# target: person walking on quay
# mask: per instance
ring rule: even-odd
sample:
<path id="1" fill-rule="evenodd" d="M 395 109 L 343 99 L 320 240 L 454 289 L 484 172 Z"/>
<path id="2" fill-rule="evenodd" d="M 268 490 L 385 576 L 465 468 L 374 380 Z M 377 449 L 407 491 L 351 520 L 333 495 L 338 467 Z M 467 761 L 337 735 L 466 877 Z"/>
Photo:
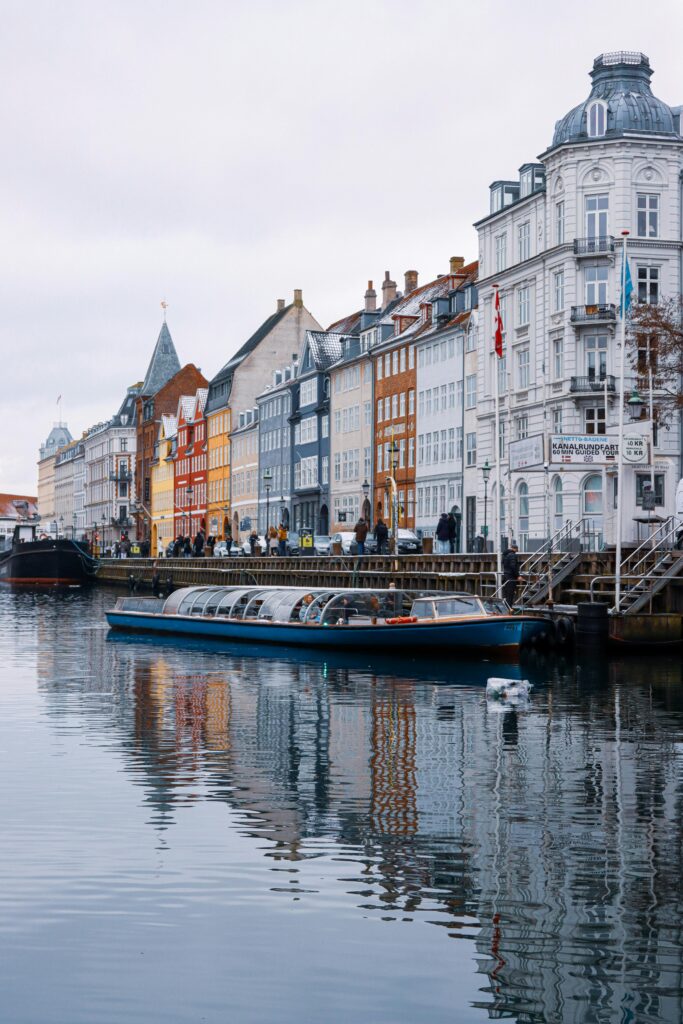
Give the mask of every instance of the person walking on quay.
<path id="1" fill-rule="evenodd" d="M 249 536 L 248 540 L 250 549 L 250 553 L 252 556 L 255 555 L 255 549 L 258 542 L 258 536 L 255 530 L 252 530 Z"/>
<path id="2" fill-rule="evenodd" d="M 205 540 L 204 539 L 204 532 L 200 529 L 197 533 L 194 540 L 193 547 L 193 554 L 197 557 L 203 557 Z"/>
<path id="3" fill-rule="evenodd" d="M 228 556 L 230 555 L 233 542 L 232 531 L 230 525 L 228 524 L 225 530 L 225 542 Z"/>
<path id="4" fill-rule="evenodd" d="M 123 539 L 120 543 L 120 557 L 123 559 L 128 558 L 130 554 L 131 544 L 130 540 L 127 533 L 125 533 Z"/>
<path id="5" fill-rule="evenodd" d="M 508 549 L 504 552 L 502 564 L 503 574 L 503 595 L 509 607 L 512 608 L 520 574 L 520 567 L 518 555 L 518 545 L 513 541 Z"/>
<path id="6" fill-rule="evenodd" d="M 437 553 L 444 554 L 450 552 L 449 533 L 449 524 L 447 515 L 444 511 L 440 517 L 436 527 Z"/>
<path id="7" fill-rule="evenodd" d="M 453 512 L 449 512 L 448 517 L 448 528 L 449 550 L 451 554 L 455 553 L 456 537 L 457 533 L 456 524 L 456 520 Z"/>
<path id="8" fill-rule="evenodd" d="M 180 535 L 175 541 L 173 547 L 173 558 L 180 558 L 183 550 L 183 539 Z"/>
<path id="9" fill-rule="evenodd" d="M 375 526 L 374 537 L 377 544 L 377 554 L 387 554 L 388 528 L 381 518 L 379 518 Z"/>
<path id="10" fill-rule="evenodd" d="M 213 557 L 216 539 L 213 535 L 209 535 L 206 540 L 207 557 Z"/>
<path id="11" fill-rule="evenodd" d="M 183 557 L 188 558 L 192 556 L 192 544 L 191 540 L 189 536 L 184 538 L 183 545 Z"/>
<path id="12" fill-rule="evenodd" d="M 365 554 L 365 543 L 368 532 L 368 526 L 363 517 L 361 517 L 358 521 L 355 527 L 354 532 L 355 539 L 358 547 L 358 555 L 361 556 Z"/>
<path id="13" fill-rule="evenodd" d="M 286 556 L 287 552 L 287 547 L 288 533 L 287 529 L 282 522 L 279 525 L 277 534 L 278 544 L 278 554 L 281 556 Z"/>
<path id="14" fill-rule="evenodd" d="M 274 555 L 277 553 L 278 545 L 278 532 L 272 524 L 268 530 L 268 547 L 270 555 Z"/>

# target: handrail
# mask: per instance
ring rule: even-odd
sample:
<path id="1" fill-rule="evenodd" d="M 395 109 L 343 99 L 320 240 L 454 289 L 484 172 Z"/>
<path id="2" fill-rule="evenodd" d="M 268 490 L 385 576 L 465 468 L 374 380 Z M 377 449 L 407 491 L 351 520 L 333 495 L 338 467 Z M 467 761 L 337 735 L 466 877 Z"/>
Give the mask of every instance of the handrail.
<path id="1" fill-rule="evenodd" d="M 643 562 L 647 556 L 660 549 L 660 544 L 670 538 L 672 534 L 675 534 L 678 528 L 678 524 L 675 516 L 669 516 L 659 527 L 624 559 L 621 564 L 622 568 L 629 570 L 633 570 Z M 632 565 L 628 564 L 641 552 L 643 552 L 642 556 Z"/>
<path id="2" fill-rule="evenodd" d="M 614 575 L 601 575 L 593 578 L 590 583 L 589 592 L 591 603 L 594 603 L 594 585 L 598 582 L 611 581 L 616 581 L 617 577 Z M 642 582 L 649 577 L 640 574 L 634 575 L 632 574 L 621 575 L 621 580 L 636 580 Z M 667 581 L 680 580 L 680 575 L 671 576 L 664 574 L 665 575 L 653 577 L 659 580 Z M 627 591 L 623 596 L 625 597 L 630 591 Z"/>

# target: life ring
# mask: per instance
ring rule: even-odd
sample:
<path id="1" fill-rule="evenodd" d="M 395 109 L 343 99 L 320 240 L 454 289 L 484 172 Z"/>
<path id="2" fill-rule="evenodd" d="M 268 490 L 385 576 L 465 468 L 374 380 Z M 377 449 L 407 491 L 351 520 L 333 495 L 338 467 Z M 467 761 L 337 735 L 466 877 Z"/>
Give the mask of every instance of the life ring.
<path id="1" fill-rule="evenodd" d="M 557 643 L 561 646 L 566 646 L 573 642 L 574 636 L 574 624 L 572 620 L 565 616 L 561 616 L 555 624 L 555 632 Z"/>
<path id="2" fill-rule="evenodd" d="M 416 616 L 399 616 L 395 617 L 385 619 L 386 624 L 391 624 L 389 625 L 398 624 L 413 623 L 418 621 Z"/>

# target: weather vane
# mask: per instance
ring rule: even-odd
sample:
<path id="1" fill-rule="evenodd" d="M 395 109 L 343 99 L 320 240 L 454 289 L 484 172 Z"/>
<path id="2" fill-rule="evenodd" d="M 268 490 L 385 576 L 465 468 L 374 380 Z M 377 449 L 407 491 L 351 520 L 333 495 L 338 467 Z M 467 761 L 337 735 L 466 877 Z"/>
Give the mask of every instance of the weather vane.
<path id="1" fill-rule="evenodd" d="M 163 311 L 163 316 L 164 324 L 166 321 L 166 311 L 168 304 L 165 299 L 163 300 L 162 300 L 160 304 Z"/>

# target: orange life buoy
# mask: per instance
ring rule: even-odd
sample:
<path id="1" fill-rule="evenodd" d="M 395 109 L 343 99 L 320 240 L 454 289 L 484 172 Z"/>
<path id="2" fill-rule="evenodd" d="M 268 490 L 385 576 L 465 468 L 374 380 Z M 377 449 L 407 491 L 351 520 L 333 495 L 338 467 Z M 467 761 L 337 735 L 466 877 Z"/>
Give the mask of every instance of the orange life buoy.
<path id="1" fill-rule="evenodd" d="M 385 620 L 386 624 L 399 624 L 412 623 L 417 622 L 417 616 L 398 616 L 396 617 L 388 618 Z"/>

